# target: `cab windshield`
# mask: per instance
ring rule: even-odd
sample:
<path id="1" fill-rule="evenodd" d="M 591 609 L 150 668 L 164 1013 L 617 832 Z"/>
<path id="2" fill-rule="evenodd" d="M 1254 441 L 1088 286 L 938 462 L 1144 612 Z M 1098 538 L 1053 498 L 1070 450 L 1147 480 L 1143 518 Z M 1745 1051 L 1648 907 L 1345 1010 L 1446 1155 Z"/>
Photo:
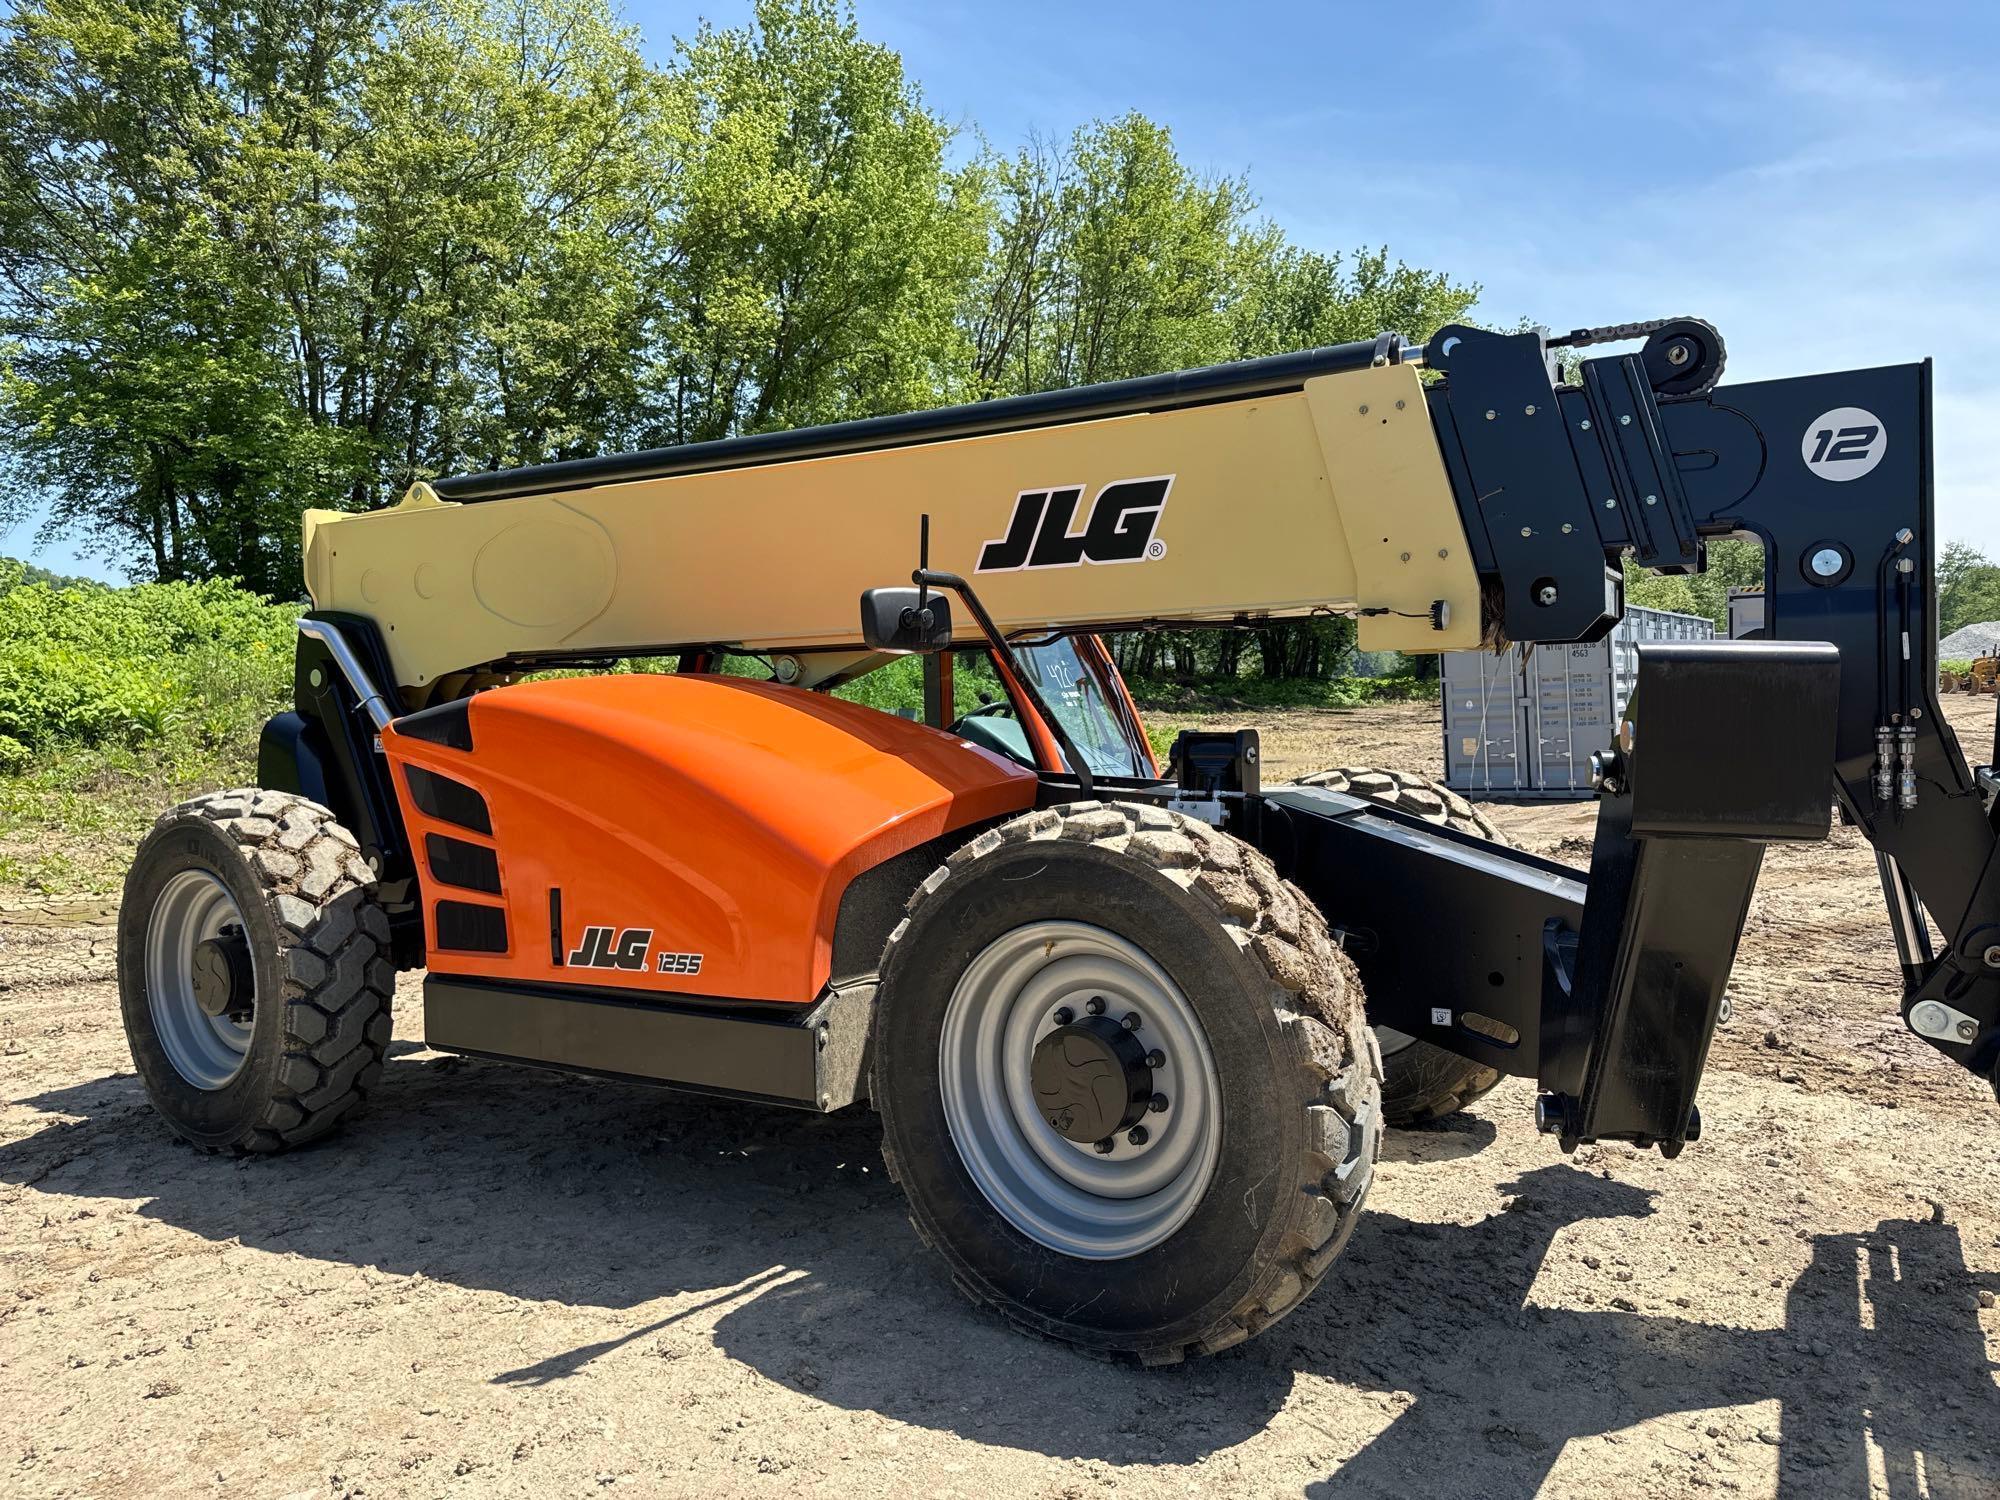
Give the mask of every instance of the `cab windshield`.
<path id="1" fill-rule="evenodd" d="M 1034 684 L 1094 775 L 1149 777 L 1153 774 L 1121 692 L 1100 665 L 1078 650 L 1073 640 L 1065 638 L 1044 644 L 1012 647 L 1012 655 L 1018 671 Z"/>

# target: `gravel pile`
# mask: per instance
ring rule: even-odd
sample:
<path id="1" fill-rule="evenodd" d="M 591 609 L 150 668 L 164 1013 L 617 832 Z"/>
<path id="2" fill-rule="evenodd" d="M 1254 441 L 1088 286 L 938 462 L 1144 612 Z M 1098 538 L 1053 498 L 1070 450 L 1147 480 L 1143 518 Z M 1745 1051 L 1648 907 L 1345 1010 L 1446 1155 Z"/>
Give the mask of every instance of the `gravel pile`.
<path id="1" fill-rule="evenodd" d="M 1947 660 L 1975 658 L 2000 652 L 2000 620 L 1996 620 L 1964 626 L 1939 642 L 1939 657 Z"/>

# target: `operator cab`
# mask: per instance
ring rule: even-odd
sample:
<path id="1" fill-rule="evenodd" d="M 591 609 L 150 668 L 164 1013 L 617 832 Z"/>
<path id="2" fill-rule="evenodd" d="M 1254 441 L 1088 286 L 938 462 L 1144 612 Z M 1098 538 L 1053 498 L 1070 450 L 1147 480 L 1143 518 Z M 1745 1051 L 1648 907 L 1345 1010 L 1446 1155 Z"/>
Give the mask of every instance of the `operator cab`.
<path id="1" fill-rule="evenodd" d="M 1015 671 L 1031 681 L 1094 775 L 1150 779 L 1156 775 L 1152 753 L 1106 651 L 1096 636 L 1060 638 L 1038 644 L 1013 646 L 1010 653 Z M 1034 768 L 1037 761 L 1015 702 L 1003 695 L 992 697 L 948 726 L 950 732 Z"/>

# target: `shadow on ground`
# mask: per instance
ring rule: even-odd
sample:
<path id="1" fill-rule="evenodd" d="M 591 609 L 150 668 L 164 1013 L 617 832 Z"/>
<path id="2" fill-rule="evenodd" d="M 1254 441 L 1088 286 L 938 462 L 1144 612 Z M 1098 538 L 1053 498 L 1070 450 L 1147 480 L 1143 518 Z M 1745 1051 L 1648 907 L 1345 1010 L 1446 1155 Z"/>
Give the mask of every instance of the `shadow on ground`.
<path id="1" fill-rule="evenodd" d="M 219 1160 L 171 1143 L 131 1075 L 114 1075 L 18 1102 L 69 1117 L 0 1149 L 0 1181 L 68 1194 L 134 1199 L 143 1214 L 200 1236 L 575 1306 L 634 1311 L 628 1331 L 491 1377 L 501 1385 L 549 1385 L 710 1308 L 724 1306 L 715 1338 L 727 1355 L 821 1400 L 1032 1452 L 1117 1463 L 1188 1463 L 1243 1441 L 1273 1421 L 1302 1372 L 1415 1400 L 1309 1494 L 1328 1497 L 1441 1493 L 1534 1496 L 1569 1439 L 1615 1431 L 1651 1416 L 1777 1398 L 1783 1495 L 1868 1495 L 1871 1435 L 1893 1495 L 2000 1493 L 2000 1407 L 1974 1310 L 1976 1288 L 1952 1225 L 1892 1220 L 1863 1235 L 1822 1236 L 1789 1296 L 1782 1330 L 1742 1330 L 1624 1310 L 1561 1310 L 1529 1305 L 1528 1293 L 1559 1230 L 1585 1220 L 1648 1216 L 1647 1192 L 1560 1164 L 1515 1179 L 1507 1209 L 1468 1227 L 1367 1215 L 1329 1285 L 1273 1332 L 1219 1358 L 1152 1373 L 1093 1361 L 1020 1337 L 964 1304 L 907 1227 L 898 1193 L 883 1177 L 874 1118 L 860 1112 L 824 1118 L 407 1053 L 394 1062 L 367 1116 L 334 1142 L 276 1159 Z M 1394 1155 L 1434 1161 L 1482 1149 L 1493 1127 L 1474 1121 L 1397 1140 Z M 640 1311 L 663 1298 L 683 1299 L 664 1317 Z M 1327 1455 L 1353 1446 L 1330 1432 Z"/>

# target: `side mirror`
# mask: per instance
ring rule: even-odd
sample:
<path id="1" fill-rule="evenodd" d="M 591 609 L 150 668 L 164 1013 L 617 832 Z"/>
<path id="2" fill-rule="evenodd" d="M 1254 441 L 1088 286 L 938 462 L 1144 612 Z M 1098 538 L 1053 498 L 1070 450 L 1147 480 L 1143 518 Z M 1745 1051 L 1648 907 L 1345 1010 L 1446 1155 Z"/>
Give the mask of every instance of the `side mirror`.
<path id="1" fill-rule="evenodd" d="M 861 594 L 861 620 L 863 640 L 872 651 L 931 652 L 947 649 L 954 638 L 949 598 L 933 590 L 926 599 L 916 587 L 871 589 Z"/>

